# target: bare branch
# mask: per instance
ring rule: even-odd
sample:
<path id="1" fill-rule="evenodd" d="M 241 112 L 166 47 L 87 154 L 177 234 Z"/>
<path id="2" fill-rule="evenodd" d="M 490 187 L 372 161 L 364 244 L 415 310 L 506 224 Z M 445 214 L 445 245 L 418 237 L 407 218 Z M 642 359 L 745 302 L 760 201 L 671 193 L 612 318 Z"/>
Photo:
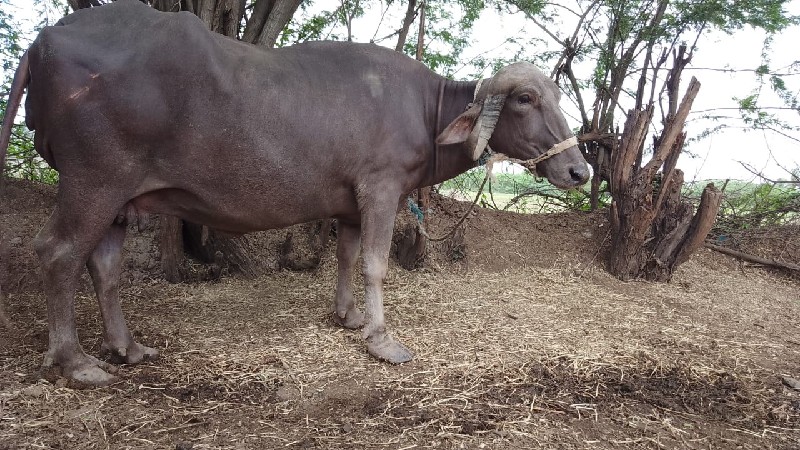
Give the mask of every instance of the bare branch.
<path id="1" fill-rule="evenodd" d="M 711 71 L 715 72 L 732 73 L 746 72 L 753 73 L 762 73 L 757 69 L 728 68 L 697 67 L 692 67 L 685 70 Z M 800 72 L 794 73 L 790 73 L 770 72 L 769 75 L 776 76 L 784 77 L 793 76 L 800 76 Z"/>
<path id="2" fill-rule="evenodd" d="M 715 111 L 732 110 L 739 111 L 743 108 L 735 107 L 719 107 L 715 108 L 711 108 L 702 110 L 693 111 L 689 114 L 696 114 L 710 112 Z M 784 110 L 797 111 L 797 108 L 787 107 L 758 107 L 759 110 Z"/>
<path id="3" fill-rule="evenodd" d="M 583 25 L 590 12 L 593 11 L 598 4 L 600 0 L 594 0 L 588 7 L 579 17 L 579 19 L 572 36 L 563 43 L 565 48 L 551 73 L 551 78 L 556 79 L 562 63 L 565 59 L 569 59 L 571 53 L 573 58 L 579 47 L 577 44 L 579 32 L 583 29 Z"/>
<path id="4" fill-rule="evenodd" d="M 513 5 L 529 19 L 556 42 L 562 45 L 566 45 L 566 43 L 560 39 L 547 27 L 533 16 L 529 11 L 527 11 L 518 4 L 518 0 L 509 0 L 509 3 Z"/>
<path id="5" fill-rule="evenodd" d="M 776 184 L 800 184 L 800 180 L 796 179 L 792 180 L 774 180 L 767 177 L 760 171 L 758 171 L 750 165 L 742 161 L 738 160 L 736 162 L 740 164 L 745 170 L 756 176 L 769 183 Z M 793 177 L 795 176 L 789 172 Z"/>
<path id="6" fill-rule="evenodd" d="M 705 247 L 727 255 L 732 256 L 745 261 L 763 265 L 770 266 L 792 271 L 800 271 L 800 265 L 784 262 L 777 261 L 773 259 L 762 258 L 757 256 L 738 251 L 728 248 L 719 246 L 706 241 L 704 244 Z"/>
<path id="7" fill-rule="evenodd" d="M 408 32 L 411 25 L 419 13 L 419 9 L 417 6 L 417 0 L 408 0 L 408 7 L 401 27 L 398 33 L 398 39 L 395 50 L 401 53 L 406 42 Z M 421 3 L 419 7 L 421 8 L 425 3 Z"/>
<path id="8" fill-rule="evenodd" d="M 375 32 L 370 40 L 371 43 L 375 43 L 377 34 L 381 27 L 385 18 L 385 17 L 389 10 L 389 5 L 387 5 L 385 9 L 382 10 L 381 17 L 375 29 Z"/>

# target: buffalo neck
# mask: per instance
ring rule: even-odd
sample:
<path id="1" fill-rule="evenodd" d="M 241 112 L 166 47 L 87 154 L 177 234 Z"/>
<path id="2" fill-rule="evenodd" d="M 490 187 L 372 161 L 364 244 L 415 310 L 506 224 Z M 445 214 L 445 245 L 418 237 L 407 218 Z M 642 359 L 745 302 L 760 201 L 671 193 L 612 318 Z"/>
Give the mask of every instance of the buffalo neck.
<path id="1" fill-rule="evenodd" d="M 434 117 L 433 128 L 433 136 L 434 140 L 448 125 L 467 109 L 468 105 L 473 101 L 477 81 L 455 81 L 442 78 L 438 89 L 436 113 L 438 119 Z M 454 177 L 476 166 L 463 144 L 446 145 L 442 146 L 434 144 L 433 157 L 429 163 L 431 167 L 429 171 L 431 175 L 425 185 L 437 184 Z"/>

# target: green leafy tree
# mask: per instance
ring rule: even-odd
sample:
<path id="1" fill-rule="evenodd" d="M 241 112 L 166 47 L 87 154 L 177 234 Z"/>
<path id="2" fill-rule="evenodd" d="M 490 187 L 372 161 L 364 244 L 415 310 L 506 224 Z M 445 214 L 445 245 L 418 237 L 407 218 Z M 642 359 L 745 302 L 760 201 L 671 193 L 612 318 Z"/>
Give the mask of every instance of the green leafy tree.
<path id="1" fill-rule="evenodd" d="M 33 147 L 33 134 L 21 123 L 15 123 L 6 157 L 6 166 L 3 175 L 50 183 L 55 183 L 58 178 L 57 172 L 50 168 L 42 158 L 38 156 Z M 6 0 L 1 0 L 0 5 L 0 52 L 3 61 L 2 90 L 3 94 L 0 98 L 0 106 L 3 115 L 5 114 L 11 82 L 19 61 L 29 42 L 30 37 L 22 35 L 22 31 L 25 27 L 11 15 L 12 5 Z M 36 28 L 40 28 L 48 24 L 54 17 L 59 18 L 65 7 L 61 2 L 53 0 L 36 0 L 33 5 L 40 18 L 38 22 L 32 25 Z"/>

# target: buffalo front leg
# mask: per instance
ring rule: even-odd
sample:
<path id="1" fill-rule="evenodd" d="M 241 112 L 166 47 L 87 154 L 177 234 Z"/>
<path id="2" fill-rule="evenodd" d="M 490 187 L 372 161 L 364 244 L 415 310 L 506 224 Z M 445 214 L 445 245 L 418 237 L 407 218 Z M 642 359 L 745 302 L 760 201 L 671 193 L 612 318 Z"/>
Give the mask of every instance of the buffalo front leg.
<path id="1" fill-rule="evenodd" d="M 337 253 L 338 273 L 334 304 L 333 319 L 340 326 L 351 329 L 363 327 L 365 319 L 364 315 L 355 305 L 352 282 L 353 273 L 359 253 L 361 229 L 359 225 L 349 224 L 339 219 L 337 227 Z"/>
<path id="2" fill-rule="evenodd" d="M 85 354 L 79 343 L 76 327 L 74 301 L 74 296 L 80 274 L 91 250 L 99 239 L 99 235 L 81 234 L 89 224 L 83 223 L 82 218 L 66 214 L 57 206 L 46 225 L 37 236 L 34 245 L 40 260 L 44 287 L 47 303 L 49 346 L 44 358 L 43 369 L 60 368 L 61 376 L 92 385 L 104 385 L 114 381 L 115 377 L 109 373 L 117 370 L 114 366 Z"/>
<path id="3" fill-rule="evenodd" d="M 383 292 L 383 284 L 387 274 L 389 253 L 396 212 L 397 198 L 393 200 L 369 204 L 362 206 L 362 247 L 364 268 L 366 323 L 362 334 L 366 340 L 369 353 L 375 357 L 397 365 L 411 360 L 413 355 L 404 345 L 398 342 L 387 332 L 384 315 Z"/>
<path id="4" fill-rule="evenodd" d="M 114 224 L 109 229 L 90 255 L 87 266 L 93 282 L 103 320 L 104 336 L 102 351 L 111 354 L 113 361 L 134 364 L 157 356 L 158 351 L 135 342 L 127 326 L 119 301 L 119 282 L 122 258 L 122 248 L 126 231 L 124 225 Z"/>

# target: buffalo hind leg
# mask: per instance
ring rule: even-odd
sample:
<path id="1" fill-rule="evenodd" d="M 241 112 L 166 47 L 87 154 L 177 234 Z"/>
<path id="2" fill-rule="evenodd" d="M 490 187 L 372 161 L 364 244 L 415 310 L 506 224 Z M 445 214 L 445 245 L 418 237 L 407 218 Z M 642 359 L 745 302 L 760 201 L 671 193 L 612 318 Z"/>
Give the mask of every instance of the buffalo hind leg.
<path id="1" fill-rule="evenodd" d="M 387 332 L 384 315 L 383 292 L 383 284 L 387 274 L 389 253 L 396 212 L 398 196 L 376 199 L 361 206 L 362 214 L 362 246 L 364 269 L 366 324 L 363 331 L 363 336 L 366 340 L 369 353 L 375 357 L 396 364 L 407 362 L 413 358 L 413 354 L 402 344 L 398 342 Z"/>
<path id="2" fill-rule="evenodd" d="M 87 267 L 91 276 L 102 316 L 104 332 L 104 338 L 101 352 L 110 353 L 113 361 L 131 364 L 138 363 L 145 359 L 155 358 L 158 354 L 157 350 L 147 347 L 135 342 L 127 326 L 119 301 L 119 285 L 122 257 L 122 248 L 126 231 L 125 226 L 115 223 L 108 230 L 105 235 L 92 252 L 87 263 Z"/>
<path id="3" fill-rule="evenodd" d="M 359 225 L 348 224 L 339 219 L 337 230 L 337 252 L 338 276 L 334 302 L 333 319 L 340 326 L 351 329 L 356 329 L 364 326 L 365 316 L 356 306 L 354 300 L 352 276 L 359 253 L 361 229 Z"/>
<path id="4" fill-rule="evenodd" d="M 116 380 L 110 373 L 116 372 L 116 367 L 86 354 L 80 345 L 77 333 L 75 317 L 74 298 L 80 274 L 92 250 L 102 237 L 103 227 L 87 221 L 97 218 L 87 214 L 76 213 L 80 208 L 62 207 L 60 201 L 47 223 L 37 236 L 34 245 L 40 261 L 47 306 L 49 340 L 48 349 L 43 360 L 43 369 L 47 371 L 59 367 L 61 376 L 91 385 L 106 385 Z"/>

